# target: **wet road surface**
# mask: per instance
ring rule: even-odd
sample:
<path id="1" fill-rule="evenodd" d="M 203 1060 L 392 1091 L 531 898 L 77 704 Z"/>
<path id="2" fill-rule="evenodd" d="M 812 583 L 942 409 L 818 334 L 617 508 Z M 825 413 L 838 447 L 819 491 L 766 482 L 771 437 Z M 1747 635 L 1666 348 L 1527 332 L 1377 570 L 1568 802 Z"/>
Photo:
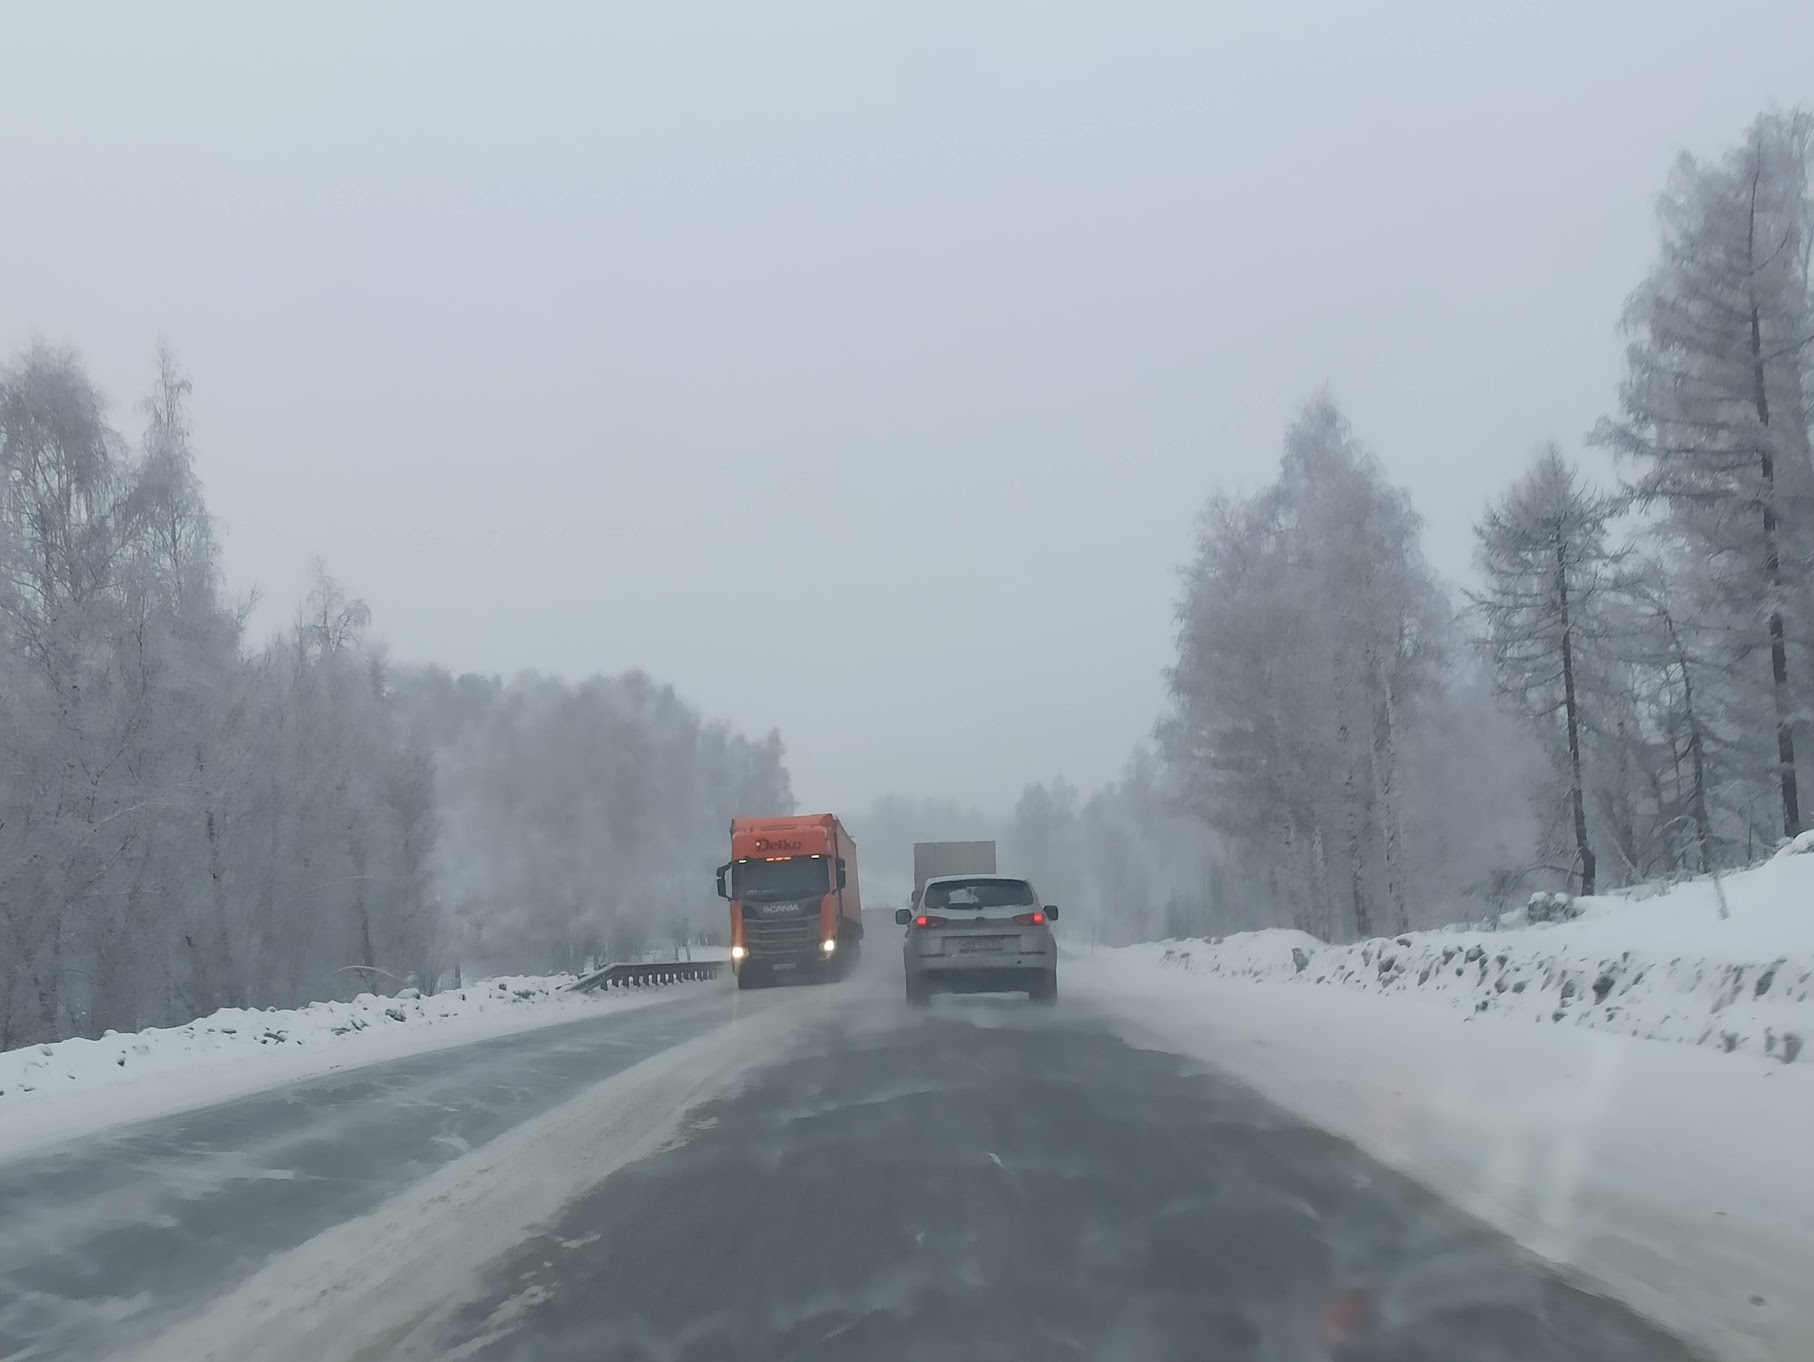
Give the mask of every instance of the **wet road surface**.
<path id="1" fill-rule="evenodd" d="M 1303 1126 L 1242 1087 L 1169 1055 L 1131 1048 L 1075 1001 L 1048 1011 L 1006 997 L 943 998 L 929 1012 L 909 1012 L 890 988 L 849 981 L 798 1051 L 729 1098 L 694 1111 L 685 1143 L 617 1172 L 569 1207 L 556 1225 L 491 1266 L 484 1289 L 395 1348 L 395 1357 L 527 1362 L 758 1362 L 763 1359 L 1211 1359 L 1222 1362 L 1676 1362 L 1690 1354 L 1620 1306 L 1564 1285 L 1524 1252 L 1339 1141 Z"/>
<path id="2" fill-rule="evenodd" d="M 1530 1256 L 1340 1141 L 1308 1128 L 1239 1085 L 1185 1059 L 1124 1044 L 1106 1019 L 1074 998 L 1040 1009 L 1016 997 L 939 998 L 929 1011 L 904 1006 L 895 954 L 883 944 L 855 980 L 748 995 L 705 984 L 656 1006 L 368 1068 L 130 1129 L 0 1168 L 0 1358 L 107 1358 L 209 1305 L 287 1249 L 366 1212 L 412 1181 L 640 1061 L 755 1011 L 798 1011 L 786 1050 L 749 1069 L 738 1089 L 689 1111 L 680 1140 L 596 1183 L 402 1335 L 346 1339 L 340 1357 L 532 1362 L 760 1362 L 764 1359 L 1209 1359 L 1232 1362 L 1684 1362 L 1686 1350 L 1619 1306 L 1561 1282 Z"/>

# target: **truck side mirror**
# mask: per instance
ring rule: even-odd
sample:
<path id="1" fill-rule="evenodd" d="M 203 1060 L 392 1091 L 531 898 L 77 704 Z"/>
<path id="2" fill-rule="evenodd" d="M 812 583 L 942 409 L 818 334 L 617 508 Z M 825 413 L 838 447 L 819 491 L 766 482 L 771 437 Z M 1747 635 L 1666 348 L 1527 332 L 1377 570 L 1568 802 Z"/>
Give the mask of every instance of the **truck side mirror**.
<path id="1" fill-rule="evenodd" d="M 836 862 L 836 888 L 841 891 L 847 887 L 847 865 L 844 858 L 838 858 Z"/>
<path id="2" fill-rule="evenodd" d="M 717 868 L 716 875 L 717 893 L 719 897 L 728 899 L 730 895 L 727 878 L 732 867 L 729 862 Z"/>
<path id="3" fill-rule="evenodd" d="M 1056 906 L 1048 905 L 1042 909 L 1048 921 L 1056 921 L 1059 916 L 1059 911 Z"/>
<path id="4" fill-rule="evenodd" d="M 894 920 L 897 925 L 907 926 L 911 923 L 913 914 L 911 910 L 907 908 L 901 908 L 894 911 Z"/>

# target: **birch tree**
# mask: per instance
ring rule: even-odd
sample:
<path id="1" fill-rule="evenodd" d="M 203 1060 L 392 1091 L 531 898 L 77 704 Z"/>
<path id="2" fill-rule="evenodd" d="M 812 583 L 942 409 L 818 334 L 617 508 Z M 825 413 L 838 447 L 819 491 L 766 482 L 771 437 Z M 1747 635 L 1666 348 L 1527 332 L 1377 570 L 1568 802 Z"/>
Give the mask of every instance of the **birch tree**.
<path id="1" fill-rule="evenodd" d="M 19 833 L 1 870 L 0 909 L 9 927 L 7 1017 L 27 1035 L 59 1034 L 88 1025 L 94 972 L 71 970 L 72 957 L 87 965 L 120 925 L 106 882 L 134 845 L 133 792 L 123 776 L 142 713 L 124 704 L 117 644 L 126 634 L 121 574 L 131 535 L 136 498 L 135 473 L 121 441 L 105 422 L 102 401 L 72 354 L 35 347 L 0 380 L 0 469 L 4 469 L 7 635 L 14 700 L 6 766 L 14 775 L 5 824 Z"/>

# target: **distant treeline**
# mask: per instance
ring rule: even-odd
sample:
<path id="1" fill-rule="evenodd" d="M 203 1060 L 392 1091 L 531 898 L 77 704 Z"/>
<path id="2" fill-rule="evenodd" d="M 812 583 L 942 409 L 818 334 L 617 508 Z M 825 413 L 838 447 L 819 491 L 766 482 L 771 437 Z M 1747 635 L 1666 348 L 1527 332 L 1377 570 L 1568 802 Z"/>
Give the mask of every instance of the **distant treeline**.
<path id="1" fill-rule="evenodd" d="M 225 1005 L 268 1006 L 448 981 L 462 965 L 526 970 L 576 966 L 601 953 L 627 954 L 717 921 L 710 877 L 733 810 L 791 806 L 778 736 L 752 741 L 703 719 L 671 691 L 636 673 L 571 685 L 532 676 L 513 682 L 391 666 L 371 635 L 368 609 L 320 570 L 290 629 L 261 646 L 247 642 L 246 609 L 223 594 L 217 544 L 192 458 L 186 381 L 169 353 L 159 354 L 142 433 L 123 437 L 74 354 L 36 346 L 0 371 L 0 1047 L 182 1022 Z"/>

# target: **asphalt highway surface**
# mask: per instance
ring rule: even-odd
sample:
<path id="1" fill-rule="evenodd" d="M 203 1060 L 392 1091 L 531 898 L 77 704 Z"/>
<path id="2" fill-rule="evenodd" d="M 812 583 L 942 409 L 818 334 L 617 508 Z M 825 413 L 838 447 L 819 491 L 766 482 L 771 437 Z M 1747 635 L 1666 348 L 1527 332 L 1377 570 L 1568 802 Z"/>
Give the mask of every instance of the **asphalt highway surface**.
<path id="1" fill-rule="evenodd" d="M 206 1304 L 273 1256 L 371 1208 L 417 1179 L 590 1084 L 724 1022 L 731 1016 L 731 993 L 710 985 L 676 985 L 675 1000 L 339 1073 L 196 1111 L 114 1130 L 58 1150 L 0 1164 L 0 1362 L 111 1358 L 170 1321 Z"/>
<path id="2" fill-rule="evenodd" d="M 834 985 L 741 995 L 722 985 L 677 985 L 673 1002 L 359 1071 L 133 1129 L 0 1168 L 0 1358 L 100 1358 L 233 1286 L 267 1260 L 594 1081 L 758 1009 L 802 1009 L 790 1046 L 727 1093 L 688 1110 L 680 1136 L 572 1198 L 555 1221 L 490 1262 L 479 1279 L 400 1337 L 346 1340 L 345 1357 L 547 1362 L 859 1359 L 1222 1359 L 1237 1362 L 1677 1362 L 1691 1353 L 1619 1305 L 1559 1280 L 1536 1259 L 1340 1141 L 1303 1125 L 1238 1084 L 1187 1060 L 1126 1045 L 1094 1009 L 1073 999 L 1037 1009 L 1018 997 L 941 997 L 925 1011 L 905 1007 L 893 939 L 878 930 L 859 976 Z"/>

